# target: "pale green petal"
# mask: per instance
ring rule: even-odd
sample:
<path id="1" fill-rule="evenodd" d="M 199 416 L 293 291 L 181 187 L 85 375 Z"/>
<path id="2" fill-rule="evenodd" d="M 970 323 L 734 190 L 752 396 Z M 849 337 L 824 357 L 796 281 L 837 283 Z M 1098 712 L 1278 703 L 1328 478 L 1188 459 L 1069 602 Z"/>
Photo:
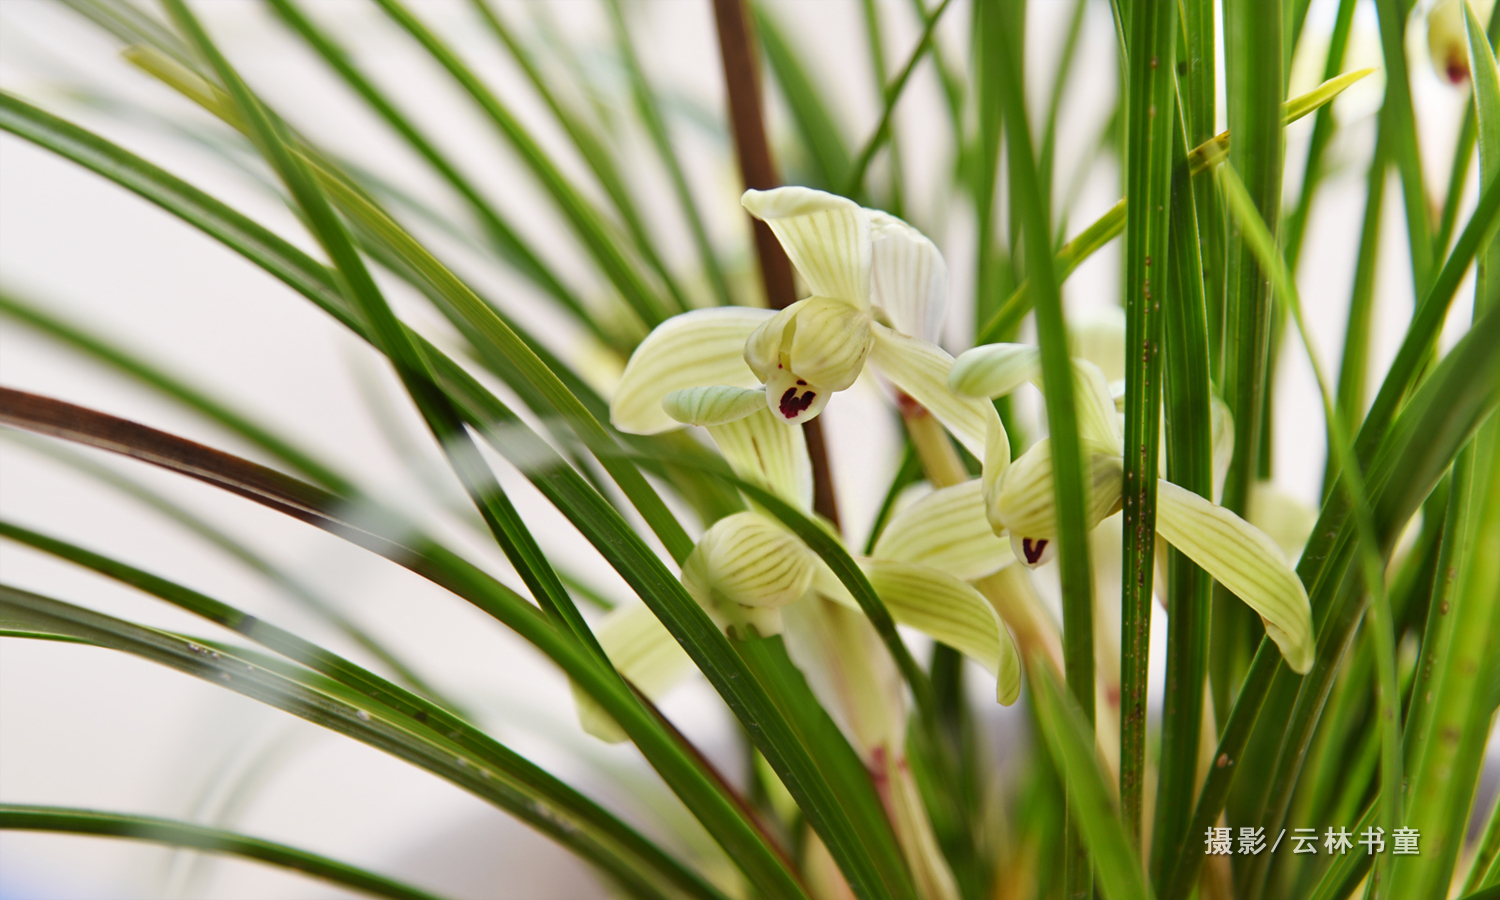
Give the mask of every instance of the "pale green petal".
<path id="1" fill-rule="evenodd" d="M 1084 359 L 1098 366 L 1107 382 L 1115 382 L 1125 378 L 1126 320 L 1124 309 L 1113 305 L 1095 309 L 1081 315 L 1070 317 L 1068 323 L 1069 352 L 1071 357 Z"/>
<path id="2" fill-rule="evenodd" d="M 1074 359 L 1072 363 L 1074 390 L 1075 412 L 1080 440 L 1087 444 L 1093 444 L 1111 449 L 1116 455 L 1123 451 L 1120 419 L 1103 373 L 1095 364 L 1086 360 Z"/>
<path id="3" fill-rule="evenodd" d="M 914 563 L 868 559 L 859 562 L 867 578 L 895 621 L 916 629 L 976 660 L 997 677 L 997 700 L 1006 706 L 1019 696 L 1021 663 L 1013 639 L 989 601 L 969 584 L 935 569 Z M 852 609 L 859 609 L 857 602 L 833 572 L 820 561 L 816 568 L 813 589 L 824 597 Z"/>
<path id="4" fill-rule="evenodd" d="M 682 581 L 692 596 L 728 625 L 751 625 L 762 637 L 780 633 L 779 608 L 800 599 L 811 584 L 817 557 L 797 537 L 763 514 L 743 511 L 721 519 L 703 535 L 683 566 Z"/>
<path id="5" fill-rule="evenodd" d="M 1226 403 L 1216 395 L 1211 395 L 1211 426 L 1213 481 L 1213 494 L 1216 498 L 1221 496 L 1228 469 L 1233 458 L 1235 429 L 1233 415 Z"/>
<path id="6" fill-rule="evenodd" d="M 997 700 L 1004 705 L 1012 704 L 1020 694 L 1021 659 L 1011 636 L 988 601 L 971 586 L 955 577 L 926 566 L 886 560 L 868 560 L 862 566 L 872 586 L 897 622 L 917 629 L 974 659 L 997 677 Z"/>
<path id="7" fill-rule="evenodd" d="M 1030 380 L 1042 388 L 1039 353 L 1033 345 L 997 343 L 974 348 L 959 356 L 951 369 L 949 385 L 957 394 L 978 398 L 994 398 L 1010 394 Z M 1104 374 L 1098 366 L 1087 359 L 1071 359 L 1079 433 L 1082 439 L 1108 447 L 1119 446 L 1120 429 L 1115 402 Z"/>
<path id="8" fill-rule="evenodd" d="M 725 385 L 750 388 L 762 383 L 748 368 L 743 357 L 746 339 L 771 316 L 773 311 L 740 307 L 722 307 L 689 312 L 672 318 L 659 325 L 638 346 L 627 365 L 611 401 L 611 422 L 622 431 L 638 434 L 659 433 L 679 426 L 661 406 L 666 395 L 681 389 L 710 385 Z"/>
<path id="9" fill-rule="evenodd" d="M 1001 485 L 1001 479 L 1011 462 L 1009 439 L 997 415 L 987 433 L 985 453 L 982 459 L 982 471 L 981 478 L 983 499 L 987 512 L 997 504 Z M 1004 529 L 1000 526 L 994 525 L 995 520 L 994 516 L 990 516 L 992 528 L 998 536 Z"/>
<path id="10" fill-rule="evenodd" d="M 893 384 L 928 409 L 961 444 L 978 458 L 984 458 L 987 438 L 991 428 L 1003 429 L 993 405 L 986 400 L 957 395 L 948 385 L 948 377 L 954 361 L 944 350 L 928 342 L 900 335 L 883 326 L 875 325 L 871 360 Z"/>
<path id="11" fill-rule="evenodd" d="M 979 398 L 993 398 L 1008 395 L 1035 377 L 1039 369 L 1039 351 L 1035 345 L 1016 343 L 994 343 L 976 347 L 964 352 L 956 359 L 951 371 L 949 382 L 951 388 L 959 394 Z"/>
<path id="12" fill-rule="evenodd" d="M 649 698 L 657 700 L 694 670 L 692 661 L 648 607 L 638 602 L 612 610 L 594 630 L 607 656 L 623 676 Z M 615 744 L 628 738 L 608 714 L 575 686 L 574 691 L 580 722 L 586 733 Z"/>
<path id="13" fill-rule="evenodd" d="M 1252 486 L 1248 500 L 1247 517 L 1250 523 L 1270 536 L 1290 561 L 1299 558 L 1316 524 L 1318 512 L 1307 504 L 1285 493 L 1270 482 L 1256 481 Z"/>
<path id="14" fill-rule="evenodd" d="M 1228 510 L 1165 480 L 1158 481 L 1157 533 L 1200 566 L 1261 616 L 1269 636 L 1276 642 L 1289 666 L 1298 673 L 1306 673 L 1312 665 L 1315 649 L 1309 600 L 1305 589 L 1272 538 Z"/>
<path id="15" fill-rule="evenodd" d="M 892 745 L 881 759 L 872 763 L 884 762 L 883 782 L 887 785 L 886 800 L 896 835 L 911 870 L 919 896 L 927 900 L 960 900 L 961 894 L 937 838 L 928 812 L 913 774 L 898 745 Z"/>
<path id="16" fill-rule="evenodd" d="M 782 422 L 766 409 L 761 392 L 752 392 L 755 404 L 754 414 L 727 423 L 710 427 L 709 431 L 724 456 L 738 476 L 768 490 L 805 513 L 811 510 L 813 493 L 813 476 L 802 429 Z"/>
<path id="17" fill-rule="evenodd" d="M 783 356 L 790 352 L 790 347 L 784 347 L 787 327 L 793 324 L 796 314 L 808 303 L 808 298 L 796 302 L 770 316 L 750 332 L 743 344 L 743 359 L 762 384 L 781 366 Z"/>
<path id="18" fill-rule="evenodd" d="M 904 736 L 907 717 L 901 678 L 893 659 L 868 620 L 856 605 L 851 608 L 813 592 L 807 598 L 783 609 L 786 647 L 793 661 L 804 674 L 817 697 L 840 724 L 863 759 L 876 748 L 896 744 Z"/>
<path id="19" fill-rule="evenodd" d="M 721 425 L 741 419 L 765 408 L 764 393 L 760 390 L 719 385 L 683 389 L 668 394 L 663 401 L 663 408 L 675 421 L 686 424 L 702 426 Z"/>
<path id="20" fill-rule="evenodd" d="M 963 581 L 971 581 L 997 571 L 1015 559 L 1007 542 L 996 536 L 986 515 L 981 481 L 977 479 L 934 491 L 891 517 L 873 549 L 874 558 L 922 564 L 950 574 Z"/>
<path id="21" fill-rule="evenodd" d="M 848 388 L 857 379 L 872 348 L 871 314 L 841 300 L 816 295 L 798 302 L 775 315 L 752 333 L 745 344 L 744 357 L 749 368 L 764 381 L 767 406 L 788 422 L 799 423 L 815 417 L 827 403 L 831 393 Z"/>
<path id="22" fill-rule="evenodd" d="M 1019 559 L 1029 565 L 1039 565 L 1046 561 L 1057 536 L 1057 526 L 1050 441 L 1044 438 L 1014 461 L 1000 480 L 998 494 L 987 510 L 993 527 L 1009 531 Z M 1083 449 L 1088 466 L 1087 525 L 1091 529 L 1120 507 L 1123 482 L 1123 463 L 1119 456 L 1084 443 Z"/>
<path id="23" fill-rule="evenodd" d="M 740 201 L 747 211 L 770 226 L 813 295 L 844 300 L 863 309 L 869 309 L 872 252 L 870 223 L 867 213 L 850 199 L 802 187 L 784 187 L 768 191 L 747 190 Z"/>
<path id="24" fill-rule="evenodd" d="M 884 311 L 889 324 L 899 333 L 936 343 L 940 335 L 947 293 L 947 268 L 941 253 L 925 235 L 905 222 L 882 211 L 866 210 L 871 222 L 873 271 L 872 296 L 874 305 Z"/>
<path id="25" fill-rule="evenodd" d="M 830 391 L 841 391 L 851 386 L 858 377 L 872 346 L 871 314 L 842 300 L 821 296 L 815 296 L 807 299 L 795 318 L 796 327 L 790 343 L 789 353 L 790 369 L 797 375 Z M 783 339 L 783 350 L 788 349 Z"/>

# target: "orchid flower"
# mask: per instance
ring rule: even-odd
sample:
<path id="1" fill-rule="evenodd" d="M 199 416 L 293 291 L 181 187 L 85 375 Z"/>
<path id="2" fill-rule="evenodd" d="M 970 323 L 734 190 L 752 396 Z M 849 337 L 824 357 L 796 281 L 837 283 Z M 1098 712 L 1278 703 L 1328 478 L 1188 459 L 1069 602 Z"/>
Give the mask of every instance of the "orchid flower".
<path id="1" fill-rule="evenodd" d="M 1228 509 L 1161 478 L 1157 488 L 1156 534 L 1185 554 L 1259 614 L 1290 667 L 1301 674 L 1309 670 L 1315 653 L 1310 606 L 1305 588 L 1272 538 Z M 988 519 L 996 534 L 1008 534 L 1017 557 L 1028 566 L 1040 565 L 1054 556 L 1057 531 L 1049 440 L 1042 439 L 1012 463 L 1003 432 L 991 432 L 985 457 L 982 489 Z M 1121 507 L 1124 483 L 1123 446 L 1120 422 L 1102 371 L 1091 362 L 1074 358 L 1072 367 L 1080 440 L 1089 495 L 1087 512 L 1089 529 Z M 994 344 L 975 348 L 959 356 L 950 374 L 950 386 L 961 395 L 991 398 L 1007 394 L 1027 381 L 1039 381 L 1038 350 L 1028 345 Z"/>
<path id="2" fill-rule="evenodd" d="M 699 387 L 758 388 L 764 405 L 778 421 L 793 425 L 813 419 L 825 408 L 832 394 L 852 386 L 868 361 L 898 388 L 930 410 L 973 454 L 982 454 L 988 429 L 999 422 L 990 403 L 953 394 L 945 382 L 953 358 L 933 343 L 941 326 L 946 288 L 946 266 L 938 249 L 915 228 L 885 213 L 862 208 L 849 199 L 799 186 L 766 191 L 747 191 L 741 200 L 747 210 L 770 226 L 812 294 L 780 311 L 740 307 L 724 307 L 688 312 L 665 321 L 643 340 L 630 359 L 611 402 L 611 422 L 622 431 L 649 435 L 679 426 L 662 405 L 672 392 Z M 743 394 L 717 396 L 748 403 Z"/>
<path id="3" fill-rule="evenodd" d="M 821 559 L 776 518 L 754 508 L 719 519 L 698 541 L 682 567 L 682 583 L 726 631 L 738 637 L 752 633 L 767 636 L 784 633 L 783 609 L 816 597 L 858 612 L 858 603 Z M 916 628 L 974 658 L 997 676 L 997 701 L 1011 703 L 1019 694 L 1020 664 L 1011 637 L 991 605 L 961 578 L 935 567 L 946 562 L 940 557 L 895 552 L 883 558 L 878 551 L 874 557 L 856 560 L 896 621 Z M 783 424 L 760 403 L 757 391 L 721 387 L 684 390 L 667 397 L 666 408 L 690 424 L 705 425 L 733 470 L 740 477 L 771 492 L 806 515 L 811 513 L 812 471 L 801 431 Z M 648 696 L 659 696 L 692 670 L 690 661 L 646 607 L 637 605 L 612 611 L 598 631 L 600 642 L 617 667 Z M 602 737 L 619 738 L 611 723 L 602 726 L 584 711 L 585 728 Z"/>
<path id="4" fill-rule="evenodd" d="M 957 887 L 939 849 L 905 758 L 906 701 L 894 662 L 852 596 L 824 562 L 781 522 L 753 507 L 718 520 L 698 541 L 682 567 L 682 584 L 731 636 L 786 634 L 788 649 L 869 767 L 924 896 L 957 900 Z M 995 674 L 997 701 L 1009 705 L 1019 696 L 1021 665 L 1010 634 L 990 603 L 964 580 L 934 566 L 952 558 L 909 548 L 857 561 L 893 618 L 965 653 Z M 676 391 L 664 398 L 664 410 L 677 421 L 706 427 L 736 475 L 771 492 L 806 515 L 811 513 L 812 477 L 803 434 L 766 409 L 760 391 L 720 386 Z M 692 671 L 691 661 L 646 606 L 638 604 L 612 611 L 598 630 L 599 643 L 624 676 L 650 697 L 659 697 Z M 624 739 L 617 726 L 581 694 L 575 694 L 584 729 L 606 740 Z"/>

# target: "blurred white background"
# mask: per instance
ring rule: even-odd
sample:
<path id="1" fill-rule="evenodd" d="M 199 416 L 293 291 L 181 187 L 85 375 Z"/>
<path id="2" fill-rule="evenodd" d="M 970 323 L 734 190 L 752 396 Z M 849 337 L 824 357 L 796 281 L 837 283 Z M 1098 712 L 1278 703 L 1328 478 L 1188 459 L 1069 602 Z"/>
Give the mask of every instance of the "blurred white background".
<path id="1" fill-rule="evenodd" d="M 603 894 L 572 857 L 469 795 L 395 760 L 223 690 L 134 659 L 82 647 L 0 640 L 0 799 L 188 817 L 303 846 L 462 898 L 581 898 Z M 126 191 L 7 134 L 0 137 L 0 278 L 11 289 L 138 352 L 280 428 L 455 541 L 510 585 L 520 586 L 502 556 L 434 503 L 434 484 L 455 501 L 462 497 L 380 359 L 303 299 L 229 250 Z M 629 749 L 599 745 L 578 732 L 564 680 L 524 644 L 465 603 L 332 537 L 210 488 L 132 463 L 94 455 L 171 496 L 305 579 L 332 603 L 405 653 L 423 673 L 477 710 L 500 738 L 623 810 L 656 810 L 655 832 L 681 811 Z M 311 249 L 295 219 L 247 176 L 156 123 L 105 105 L 108 96 L 214 136 L 225 130 L 120 59 L 115 43 L 60 5 L 40 0 L 0 2 L 0 86 L 129 147 Z M 144 507 L 3 434 L 0 497 L 4 518 L 166 575 L 367 663 L 368 656 L 235 562 Z M 305 5 L 446 146 L 584 294 L 603 290 L 542 193 L 470 104 L 376 8 L 359 0 L 313 0 Z M 257 864 L 195 858 L 135 842 L 0 832 L 0 899 L 185 897 L 256 898 L 343 896 L 316 883 Z M 257 3 L 218 0 L 196 8 L 236 65 L 278 110 L 334 150 L 381 171 L 462 220 L 462 212 L 399 144 Z M 1381 76 L 1374 76 L 1337 101 L 1342 130 L 1330 153 L 1335 166 L 1311 220 L 1302 288 L 1325 365 L 1338 365 Z M 952 271 L 949 350 L 968 347 L 973 234 L 947 190 L 950 154 L 936 77 L 923 65 L 897 114 L 912 219 L 943 247 Z M 123 416 L 255 459 L 257 452 L 131 384 L 6 321 L 0 323 L 0 382 Z M 1057 168 L 1060 186 L 1077 177 L 1083 186 L 1067 215 L 1074 233 L 1120 198 L 1114 158 L 1091 155 L 1118 88 L 1109 5 L 1092 2 L 1065 102 Z M 878 117 L 857 0 L 772 3 L 773 11 L 842 104 L 834 111 L 853 142 L 863 141 Z M 721 72 L 708 2 L 655 0 L 628 6 L 650 76 L 689 106 L 722 116 Z M 841 502 L 853 542 L 862 542 L 900 448 L 878 384 L 870 381 L 837 398 L 826 415 Z M 1277 388 L 1276 481 L 1314 504 L 1324 463 L 1322 416 L 1301 347 L 1286 344 Z M 140 621 L 212 637 L 210 627 L 108 582 L 9 544 L 0 545 L 4 581 Z M 416 6 L 538 131 L 571 175 L 590 181 L 536 98 L 462 2 L 427 0 Z M 746 262 L 748 232 L 732 157 L 722 131 L 679 120 L 673 128 L 716 241 Z M 433 236 L 464 272 L 572 360 L 597 356 L 585 338 L 551 312 L 526 284 L 453 241 Z M 1418 26 L 1409 53 L 1432 194 L 1440 196 L 1466 94 L 1433 75 Z M 1388 201 L 1371 370 L 1379 374 L 1392 357 L 1412 304 L 1400 202 Z M 496 467 L 546 549 L 564 555 L 603 592 L 620 599 L 628 592 L 578 535 L 507 465 Z M 555 18 L 591 67 L 615 66 L 602 8 L 576 0 L 547 7 L 502 4 L 511 21 Z M 675 693 L 665 709 L 733 773 L 738 770 L 728 719 L 701 682 Z M 1033 2 L 1027 41 L 1035 105 L 1050 78 L 1071 2 Z M 1066 283 L 1067 303 L 1078 310 L 1117 302 L 1119 244 L 1100 252 Z M 1315 0 L 1293 76 L 1293 95 L 1314 85 L 1336 4 Z M 918 26 L 905 0 L 881 0 L 892 67 L 906 58 Z M 1360 7 L 1347 67 L 1380 65 L 1373 11 Z M 953 59 L 966 56 L 967 3 L 950 9 L 938 35 Z M 642 165 L 630 178 L 648 216 L 667 183 L 655 167 Z M 390 287 L 404 314 L 439 338 L 448 328 L 399 286 Z M 1294 197 L 1311 119 L 1289 128 L 1288 197 Z M 1450 342 L 1467 323 L 1473 281 L 1466 282 L 1445 335 Z M 652 219 L 688 257 L 688 236 L 669 209 Z M 385 409 L 410 445 L 392 444 L 372 409 Z M 773 129 L 787 133 L 787 113 L 773 95 Z M 624 785 L 638 782 L 650 803 L 633 802 Z M 1014 713 L 996 714 L 996 729 L 1019 727 Z M 646 158 L 644 138 L 632 132 L 628 148 Z M 426 480 L 412 477 L 411 453 L 426 467 Z"/>

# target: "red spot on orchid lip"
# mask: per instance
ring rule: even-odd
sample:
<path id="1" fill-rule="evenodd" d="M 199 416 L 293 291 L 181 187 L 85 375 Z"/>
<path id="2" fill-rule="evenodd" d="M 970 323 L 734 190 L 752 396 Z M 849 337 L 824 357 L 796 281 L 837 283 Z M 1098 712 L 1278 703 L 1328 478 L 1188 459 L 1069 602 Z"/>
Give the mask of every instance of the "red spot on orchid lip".
<path id="1" fill-rule="evenodd" d="M 1458 85 L 1468 80 L 1470 74 L 1467 64 L 1456 63 L 1449 63 L 1446 67 L 1446 75 L 1451 84 Z"/>
<path id="2" fill-rule="evenodd" d="M 1036 564 L 1041 558 L 1049 542 L 1047 539 L 1035 540 L 1028 538 L 1023 538 L 1022 543 L 1023 552 L 1029 564 Z"/>
<path id="3" fill-rule="evenodd" d="M 798 397 L 796 388 L 788 388 L 779 400 L 779 408 L 784 417 L 792 419 L 810 407 L 816 398 L 816 392 L 809 390 Z"/>

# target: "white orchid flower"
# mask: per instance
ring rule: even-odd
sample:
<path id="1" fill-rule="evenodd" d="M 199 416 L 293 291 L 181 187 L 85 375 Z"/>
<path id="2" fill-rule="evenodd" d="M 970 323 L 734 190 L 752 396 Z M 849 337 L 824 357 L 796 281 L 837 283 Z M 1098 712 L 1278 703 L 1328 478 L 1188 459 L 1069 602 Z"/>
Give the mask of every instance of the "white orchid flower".
<path id="1" fill-rule="evenodd" d="M 907 713 L 899 672 L 854 598 L 826 564 L 791 531 L 752 504 L 752 509 L 719 519 L 698 541 L 682 568 L 682 584 L 730 634 L 786 635 L 788 650 L 872 771 L 902 847 L 926 897 L 957 900 L 957 887 L 937 844 L 904 754 Z M 1021 662 L 1010 634 L 990 603 L 963 579 L 934 566 L 954 557 L 898 547 L 887 557 L 855 558 L 895 621 L 917 629 L 975 659 L 996 676 L 997 702 L 1014 703 L 1020 692 Z M 676 422 L 705 426 L 738 476 L 768 490 L 806 515 L 811 513 L 812 475 L 802 431 L 779 421 L 755 389 L 714 386 L 677 390 L 663 398 L 662 407 Z M 659 697 L 693 670 L 691 661 L 645 605 L 637 604 L 613 611 L 596 631 L 602 647 L 621 673 L 649 697 Z M 616 724 L 585 696 L 574 692 L 584 729 L 605 740 L 624 740 Z"/>
<path id="2" fill-rule="evenodd" d="M 611 401 L 611 422 L 623 432 L 646 434 L 668 430 L 680 424 L 661 405 L 669 393 L 699 387 L 759 388 L 764 406 L 782 423 L 799 424 L 822 412 L 832 394 L 852 386 L 868 361 L 895 386 L 930 410 L 972 453 L 982 453 L 988 429 L 999 424 L 990 404 L 950 392 L 946 380 L 953 358 L 934 344 L 941 325 L 947 281 L 944 259 L 930 240 L 906 223 L 883 212 L 865 209 L 848 199 L 798 186 L 746 192 L 741 200 L 748 212 L 769 224 L 812 294 L 781 311 L 728 306 L 686 313 L 663 322 L 635 349 Z"/>
<path id="3" fill-rule="evenodd" d="M 822 560 L 776 519 L 754 508 L 719 519 L 699 540 L 683 566 L 682 583 L 726 630 L 751 629 L 763 636 L 783 633 L 782 609 L 816 596 L 858 612 L 859 606 Z M 1011 637 L 989 603 L 958 576 L 898 554 L 885 558 L 877 557 L 857 560 L 896 622 L 914 627 L 976 659 L 997 677 L 997 700 L 1009 704 L 1019 695 L 1020 665 Z M 751 389 L 712 387 L 678 391 L 666 398 L 665 408 L 689 424 L 705 425 L 738 476 L 769 491 L 807 515 L 811 511 L 812 478 L 802 431 L 778 422 Z M 645 606 L 636 604 L 612 612 L 598 630 L 599 641 L 622 673 L 650 696 L 658 696 L 691 671 L 691 662 Z M 580 704 L 585 728 L 602 737 L 620 739 L 612 723 L 599 721 L 589 704 Z"/>
<path id="4" fill-rule="evenodd" d="M 1305 674 L 1315 654 L 1310 605 L 1305 588 L 1272 538 L 1231 511 L 1161 478 L 1157 487 L 1156 533 L 1201 567 L 1259 614 L 1292 670 Z M 984 461 L 983 490 L 989 521 L 996 534 L 1008 534 L 1017 557 L 1030 567 L 1042 564 L 1054 556 L 1057 531 L 1049 441 L 1043 439 L 1012 463 L 1002 434 L 992 436 Z M 1087 516 L 1090 529 L 1122 506 L 1124 483 L 1123 447 L 1120 421 L 1101 370 L 1091 362 L 1075 359 L 1072 366 L 1079 435 L 1088 490 Z M 956 392 L 973 397 L 996 397 L 1009 393 L 1027 381 L 1040 381 L 1036 347 L 1013 344 L 995 344 L 975 348 L 960 356 L 951 370 L 950 384 Z"/>

